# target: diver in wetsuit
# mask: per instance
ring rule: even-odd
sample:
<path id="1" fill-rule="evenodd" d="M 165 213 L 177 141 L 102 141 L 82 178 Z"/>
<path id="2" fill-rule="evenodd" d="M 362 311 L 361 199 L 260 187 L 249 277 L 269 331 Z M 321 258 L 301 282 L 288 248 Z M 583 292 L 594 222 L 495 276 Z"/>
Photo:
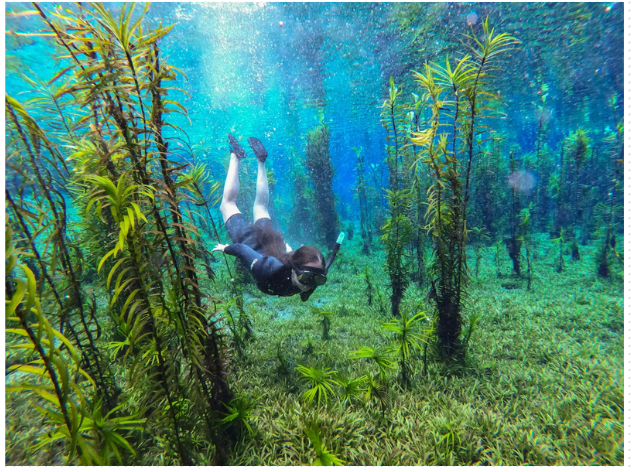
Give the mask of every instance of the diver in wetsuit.
<path id="1" fill-rule="evenodd" d="M 319 250 L 312 246 L 303 246 L 294 251 L 286 244 L 282 235 L 272 229 L 272 223 L 268 212 L 269 198 L 269 191 L 265 165 L 267 152 L 260 140 L 251 137 L 247 141 L 258 159 L 258 171 L 256 187 L 256 196 L 253 208 L 254 225 L 248 224 L 236 205 L 239 188 L 239 166 L 241 159 L 246 157 L 245 151 L 233 136 L 228 134 L 231 147 L 231 157 L 220 208 L 226 229 L 233 243 L 229 245 L 218 244 L 213 250 L 236 256 L 249 268 L 259 289 L 264 293 L 281 296 L 301 295 L 301 300 L 306 301 L 316 288 L 326 282 L 328 269 L 342 240 L 342 233 L 334 252 L 327 261 Z"/>

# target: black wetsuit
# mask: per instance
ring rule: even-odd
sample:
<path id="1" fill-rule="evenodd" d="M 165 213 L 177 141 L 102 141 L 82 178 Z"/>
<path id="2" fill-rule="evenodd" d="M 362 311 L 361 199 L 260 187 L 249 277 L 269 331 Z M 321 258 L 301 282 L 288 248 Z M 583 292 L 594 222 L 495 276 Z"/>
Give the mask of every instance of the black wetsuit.
<path id="1" fill-rule="evenodd" d="M 224 224 L 233 243 L 224 248 L 224 253 L 238 257 L 251 272 L 259 289 L 266 294 L 282 296 L 289 296 L 301 294 L 304 302 L 311 293 L 302 293 L 300 289 L 294 286 L 291 279 L 292 269 L 274 257 L 261 254 L 263 249 L 257 237 L 257 230 L 246 221 L 242 214 L 235 214 Z M 272 224 L 270 218 L 261 218 L 254 224 L 264 229 L 270 228 Z"/>

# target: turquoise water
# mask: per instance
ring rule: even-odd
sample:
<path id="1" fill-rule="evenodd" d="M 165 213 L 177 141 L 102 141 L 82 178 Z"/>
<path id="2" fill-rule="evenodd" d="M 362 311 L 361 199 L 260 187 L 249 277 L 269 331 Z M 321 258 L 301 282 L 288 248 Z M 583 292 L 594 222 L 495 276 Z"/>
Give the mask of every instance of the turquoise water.
<path id="1" fill-rule="evenodd" d="M 6 137 L 7 261 L 20 263 L 7 273 L 6 387 L 6 458 L 7 464 L 238 465 L 622 465 L 624 395 L 623 230 L 623 3 L 152 3 L 127 44 L 116 30 L 128 31 L 146 4 L 136 4 L 129 24 L 117 20 L 131 5 L 118 2 L 103 5 L 60 3 L 6 4 Z M 228 134 L 233 134 L 248 156 L 240 164 L 239 207 L 250 219 L 258 165 L 246 139 L 259 137 L 266 149 L 272 221 L 293 248 L 315 244 L 327 257 L 339 232 L 346 236 L 326 281 L 307 299 L 270 296 L 247 271 L 269 255 L 263 250 L 244 266 L 227 251 L 209 253 L 219 243 L 230 243 L 219 209 L 230 157 Z M 487 37 L 508 40 L 498 55 L 480 53 L 488 24 L 495 30 Z M 149 48 L 138 35 L 163 25 L 170 31 Z M 290 266 L 283 252 L 284 269 L 309 285 L 309 266 Z M 163 95 L 158 98 L 152 70 L 156 53 L 161 61 Z M 467 78 L 450 83 L 446 78 L 465 63 Z"/>
<path id="2" fill-rule="evenodd" d="M 554 150 L 561 139 L 579 127 L 590 128 L 598 140 L 606 128 L 615 129 L 623 113 L 623 3 L 558 4 L 490 4 L 265 3 L 152 4 L 147 17 L 154 23 L 174 24 L 173 31 L 160 42 L 161 57 L 187 75 L 173 83 L 190 95 L 174 92 L 172 96 L 187 108 L 190 121 L 176 114 L 169 119 L 185 130 L 192 144 L 201 144 L 219 179 L 223 171 L 219 163 L 228 153 L 227 131 L 239 137 L 258 136 L 270 149 L 270 167 L 280 176 L 304 149 L 304 134 L 321 121 L 331 128 L 330 148 L 336 173 L 333 184 L 344 214 L 350 211 L 355 156 L 353 146 L 364 147 L 367 163 L 378 165 L 384 160 L 384 132 L 379 115 L 391 75 L 410 93 L 416 92 L 410 70 L 421 70 L 424 61 L 444 60 L 445 53 L 454 54 L 461 49 L 459 42 L 470 30 L 479 31 L 482 20 L 488 16 L 493 27 L 518 38 L 522 42 L 503 63 L 494 83 L 505 105 L 505 117 L 493 125 L 524 153 L 534 151 L 542 84 L 549 86 L 544 109 L 550 124 L 546 143 Z M 37 76 L 44 81 L 53 76 L 59 68 L 47 41 L 7 36 L 7 61 L 17 60 L 22 71 L 37 65 Z M 34 33 L 45 26 L 37 17 L 12 18 L 8 17 L 7 30 Z M 20 93 L 24 88 L 8 67 L 7 92 Z M 30 4 L 9 3 L 7 10 L 30 9 Z M 281 194 L 290 191 L 287 179 L 278 178 Z M 609 103 L 615 96 L 618 102 L 615 110 Z M 111 4 L 114 13 L 121 7 Z"/>

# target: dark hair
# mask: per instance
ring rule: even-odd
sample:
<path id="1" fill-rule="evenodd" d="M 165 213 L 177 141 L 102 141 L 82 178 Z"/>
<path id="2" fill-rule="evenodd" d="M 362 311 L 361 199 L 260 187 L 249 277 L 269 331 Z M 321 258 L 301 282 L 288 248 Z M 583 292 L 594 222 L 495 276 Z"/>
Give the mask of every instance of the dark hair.
<path id="1" fill-rule="evenodd" d="M 264 255 L 274 257 L 281 261 L 285 266 L 303 266 L 309 263 L 320 263 L 324 270 L 325 265 L 325 259 L 320 250 L 312 246 L 302 246 L 296 250 L 288 253 L 286 251 L 285 241 L 282 234 L 270 228 L 264 228 L 254 225 L 257 232 L 257 239 L 262 248 L 260 252 Z"/>

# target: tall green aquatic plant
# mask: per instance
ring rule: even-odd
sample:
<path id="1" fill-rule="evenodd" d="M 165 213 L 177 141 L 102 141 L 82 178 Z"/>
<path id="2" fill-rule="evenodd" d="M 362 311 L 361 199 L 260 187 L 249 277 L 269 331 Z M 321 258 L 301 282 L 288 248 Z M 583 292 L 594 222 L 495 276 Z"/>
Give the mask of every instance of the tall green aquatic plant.
<path id="1" fill-rule="evenodd" d="M 534 222 L 536 230 L 545 230 L 548 226 L 548 221 L 550 213 L 550 196 L 548 190 L 548 186 L 552 167 L 551 160 L 546 143 L 546 139 L 549 128 L 549 122 L 551 114 L 550 110 L 546 107 L 546 100 L 548 96 L 549 87 L 546 83 L 542 83 L 538 92 L 540 96 L 540 104 L 536 104 L 538 127 L 536 137 L 535 167 L 534 172 L 537 183 L 533 196 L 534 210 Z"/>
<path id="2" fill-rule="evenodd" d="M 532 256 L 531 249 L 533 242 L 531 235 L 532 216 L 533 202 L 527 207 L 522 209 L 519 215 L 520 236 L 525 253 L 524 258 L 527 265 L 527 271 L 526 275 L 527 279 L 527 290 L 531 290 L 533 269 L 532 268 Z"/>
<path id="3" fill-rule="evenodd" d="M 501 208 L 503 187 L 501 173 L 503 169 L 502 164 L 503 159 L 502 155 L 503 145 L 506 139 L 503 135 L 493 133 L 479 157 L 474 172 L 474 187 L 473 206 L 474 210 L 472 216 L 476 221 L 477 226 L 484 230 L 492 238 L 496 238 L 503 220 L 498 216 L 502 214 Z"/>
<path id="4" fill-rule="evenodd" d="M 333 246 L 338 236 L 339 220 L 335 207 L 335 197 L 333 192 L 332 181 L 334 173 L 329 150 L 329 128 L 325 125 L 319 125 L 308 133 L 307 139 L 305 163 L 314 189 L 314 205 L 317 217 L 320 240 L 329 247 Z"/>
<path id="5" fill-rule="evenodd" d="M 513 271 L 517 276 L 521 276 L 521 251 L 523 240 L 519 215 L 521 204 L 521 196 L 519 191 L 512 184 L 510 194 L 509 217 L 509 222 L 510 236 L 505 239 L 505 244 L 509 255 L 513 264 Z M 510 171 L 514 176 L 517 171 L 517 163 L 514 157 L 513 149 L 510 149 L 509 164 Z"/>
<path id="6" fill-rule="evenodd" d="M 587 134 L 583 129 L 579 129 L 569 137 L 569 151 L 570 176 L 571 180 L 570 187 L 570 201 L 568 202 L 571 206 L 572 212 L 571 216 L 572 256 L 572 260 L 580 260 L 579 246 L 577 240 L 577 231 L 584 228 L 578 228 L 581 224 L 582 218 L 584 194 L 583 179 L 584 164 L 586 163 L 588 157 L 589 145 Z"/>
<path id="7" fill-rule="evenodd" d="M 113 456 L 117 457 L 119 465 L 123 463 L 119 448 L 132 455 L 137 454 L 125 437 L 128 431 L 140 430 L 144 421 L 128 416 L 109 416 L 119 408 L 112 409 L 104 416 L 102 412 L 102 400 L 99 396 L 99 387 L 82 366 L 82 354 L 68 338 L 55 329 L 43 309 L 41 295 L 35 275 L 26 264 L 19 264 L 19 259 L 27 254 L 22 251 L 16 251 L 12 228 L 8 224 L 5 229 L 6 309 L 6 327 L 5 332 L 9 356 L 14 355 L 23 362 L 15 363 L 8 367 L 6 391 L 9 399 L 13 393 L 30 397 L 31 404 L 47 426 L 38 438 L 38 443 L 31 447 L 32 452 L 55 443 L 62 443 L 67 451 L 65 464 L 98 465 L 110 465 Z M 13 373 L 19 373 L 20 377 L 13 377 Z"/>
<path id="8" fill-rule="evenodd" d="M 438 313 L 437 334 L 440 351 L 445 358 L 450 359 L 462 355 L 461 344 L 462 304 L 467 282 L 465 245 L 467 238 L 467 204 L 469 199 L 471 170 L 476 153 L 475 144 L 487 130 L 487 126 L 482 123 L 486 110 L 491 110 L 498 97 L 489 90 L 492 67 L 502 53 L 507 51 L 518 41 L 505 33 L 495 35 L 486 19 L 483 23 L 483 39 L 478 39 L 473 33 L 469 36 L 471 55 L 466 55 L 453 67 L 450 59 L 446 56 L 445 66 L 425 63 L 423 72 L 414 72 L 416 80 L 423 92 L 422 97 L 431 115 L 419 133 L 414 134 L 412 142 L 421 147 L 417 162 L 424 162 L 433 174 L 434 182 L 429 191 L 427 216 L 428 228 L 434 238 L 435 250 L 434 272 L 436 279 L 436 301 Z M 450 131 L 440 134 L 440 128 Z"/>
<path id="9" fill-rule="evenodd" d="M 168 113 L 187 112 L 178 102 L 165 98 L 172 88 L 163 83 L 174 80 L 176 69 L 160 60 L 157 42 L 171 27 L 143 28 L 141 24 L 147 10 L 136 16 L 134 6 L 124 6 L 116 19 L 102 4 L 80 5 L 76 9 L 56 12 L 52 20 L 39 5 L 35 5 L 58 43 L 69 54 L 70 66 L 55 76 L 54 81 L 66 75 L 52 96 L 59 107 L 60 122 L 51 121 L 46 127 L 57 131 L 51 153 L 65 166 L 62 182 L 73 200 L 79 219 L 71 228 L 56 222 L 56 234 L 77 241 L 71 256 L 79 256 L 67 267 L 85 267 L 80 248 L 90 247 L 91 276 L 101 273 L 110 299 L 107 310 L 115 331 L 107 333 L 119 370 L 132 387 L 124 399 L 133 398 L 143 406 L 141 410 L 158 443 L 168 444 L 175 452 L 174 461 L 192 465 L 201 455 L 199 438 L 214 445 L 216 463 L 226 463 L 231 439 L 221 422 L 231 395 L 226 379 L 227 345 L 221 322 L 200 283 L 204 259 L 198 247 L 200 241 L 192 208 L 199 197 L 186 182 L 179 182 L 183 165 L 169 150 L 170 139 L 164 137 L 163 128 L 173 125 L 163 119 Z M 43 175 L 55 177 L 53 162 L 32 154 Z M 53 185 L 44 183 L 50 187 L 52 205 L 62 208 L 66 200 Z M 107 313 L 93 306 L 92 316 L 98 333 L 98 320 Z M 71 340 L 89 361 L 89 352 L 79 338 Z M 24 146 L 18 155 L 29 159 L 31 149 L 43 149 L 39 146 Z M 77 314 L 69 313 L 70 325 L 77 322 Z M 8 101 L 17 118 L 17 104 Z M 24 185 L 32 186 L 28 176 L 23 175 Z M 63 119 L 71 112 L 77 119 Z M 21 136 L 15 125 L 15 138 Z M 78 308 L 77 296 L 71 298 Z"/>
<path id="10" fill-rule="evenodd" d="M 603 232 L 601 248 L 597 258 L 597 273 L 599 277 L 605 278 L 610 276 L 611 272 L 609 264 L 609 255 L 612 250 L 616 253 L 616 238 L 615 234 L 616 212 L 616 199 L 623 169 L 624 155 L 624 151 L 622 146 L 619 155 L 616 154 L 616 149 L 613 145 L 610 150 L 610 164 L 608 172 L 611 182 L 607 212 L 607 216 L 603 220 L 605 228 Z"/>
<path id="11" fill-rule="evenodd" d="M 562 141 L 559 167 L 551 184 L 553 193 L 556 197 L 556 210 L 554 234 L 559 235 L 560 229 L 566 229 L 568 239 L 571 243 L 572 260 L 579 260 L 580 256 L 577 238 L 577 233 L 581 228 L 584 194 L 585 189 L 583 184 L 585 179 L 583 173 L 589 150 L 589 142 L 585 130 L 579 129 Z"/>
<path id="12" fill-rule="evenodd" d="M 389 207 L 389 216 L 382 229 L 383 233 L 380 240 L 385 244 L 387 253 L 386 266 L 391 282 L 391 312 L 393 316 L 399 316 L 399 306 L 409 282 L 409 277 L 405 252 L 406 246 L 411 240 L 413 230 L 409 214 L 412 193 L 409 188 L 400 188 L 403 179 L 402 170 L 405 155 L 404 148 L 407 124 L 404 112 L 404 106 L 400 103 L 399 98 L 401 91 L 395 84 L 391 76 L 388 98 L 382 104 L 381 121 L 387 133 L 387 164 L 389 171 L 389 184 L 390 188 L 387 192 Z"/>
<path id="13" fill-rule="evenodd" d="M 27 251 L 26 262 L 38 275 L 40 285 L 50 298 L 51 311 L 56 317 L 60 332 L 70 338 L 81 351 L 86 368 L 97 384 L 97 395 L 103 397 L 107 408 L 115 408 L 115 392 L 118 388 L 104 355 L 97 345 L 102 329 L 96 316 L 96 299 L 89 300 L 82 288 L 83 281 L 83 250 L 67 233 L 68 223 L 68 197 L 63 194 L 58 183 L 68 178 L 68 168 L 55 142 L 51 140 L 38 122 L 22 104 L 10 96 L 5 96 L 5 106 L 9 135 L 8 148 L 12 151 L 6 162 L 10 173 L 14 173 L 20 183 L 14 195 L 7 189 L 5 193 L 11 223 Z"/>
<path id="14" fill-rule="evenodd" d="M 353 147 L 356 154 L 356 164 L 355 169 L 357 180 L 356 193 L 360 210 L 360 219 L 361 235 L 363 243 L 362 248 L 363 254 L 368 255 L 370 251 L 370 246 L 372 238 L 372 230 L 369 218 L 369 204 L 367 190 L 365 164 L 365 160 L 362 148 Z"/>
<path id="15" fill-rule="evenodd" d="M 417 146 L 409 140 L 414 133 L 418 133 L 421 121 L 422 102 L 419 96 L 413 93 L 413 100 L 410 105 L 412 109 L 407 115 L 409 122 L 408 136 L 409 144 L 412 149 L 411 159 L 413 162 L 409 167 L 411 171 L 410 177 L 414 203 L 411 208 L 411 213 L 410 217 L 414 227 L 412 244 L 414 249 L 416 261 L 416 266 L 414 271 L 413 278 L 421 288 L 427 283 L 426 276 L 426 260 L 425 256 L 426 248 L 426 237 L 424 229 L 424 203 L 425 197 L 428 187 L 428 180 L 426 174 L 421 172 L 420 166 L 415 165 L 414 160 L 417 153 Z"/>

